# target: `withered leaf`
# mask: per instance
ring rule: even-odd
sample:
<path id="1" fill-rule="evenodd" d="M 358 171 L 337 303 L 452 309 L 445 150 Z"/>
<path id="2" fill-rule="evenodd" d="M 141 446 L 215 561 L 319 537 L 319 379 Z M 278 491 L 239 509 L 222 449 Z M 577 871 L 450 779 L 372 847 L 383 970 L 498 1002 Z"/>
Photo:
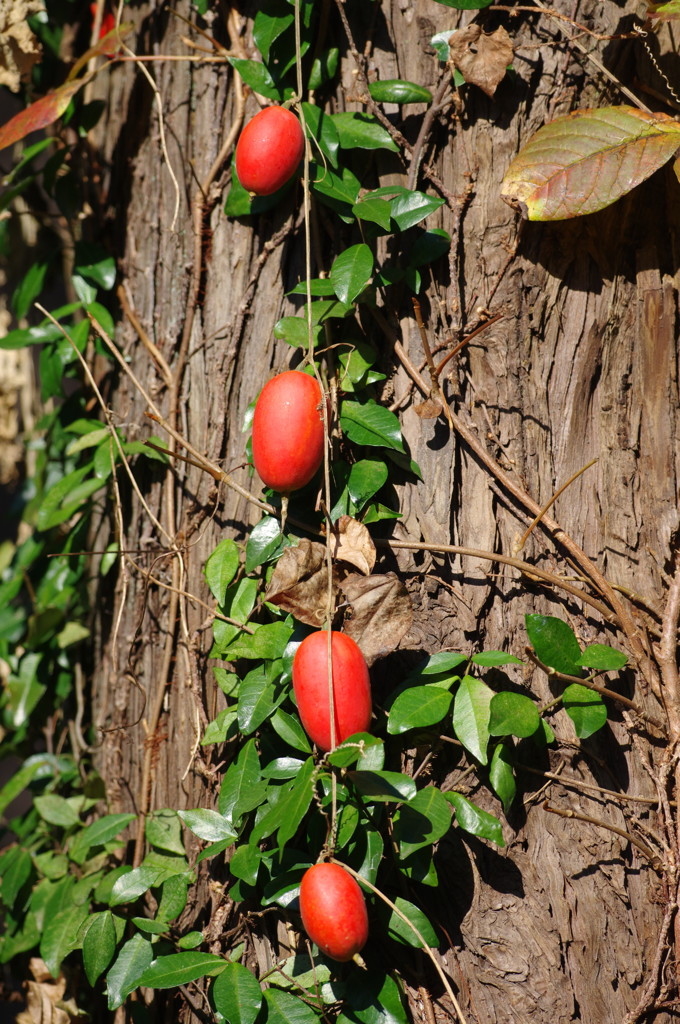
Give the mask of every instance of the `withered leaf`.
<path id="1" fill-rule="evenodd" d="M 405 587 L 394 573 L 364 577 L 352 573 L 340 582 L 340 587 L 351 607 L 351 614 L 346 617 L 343 629 L 359 646 L 369 666 L 377 660 L 396 649 L 401 639 L 411 626 L 413 615 L 410 597 Z"/>
<path id="2" fill-rule="evenodd" d="M 500 27 L 490 34 L 484 33 L 478 25 L 473 24 L 453 33 L 449 40 L 450 61 L 462 74 L 466 81 L 476 85 L 484 91 L 489 97 L 493 97 L 497 87 L 506 74 L 506 70 L 513 58 L 513 47 L 511 39 L 505 28 Z"/>
<path id="3" fill-rule="evenodd" d="M 353 565 L 363 573 L 368 576 L 375 565 L 376 555 L 375 546 L 367 528 L 349 515 L 341 515 L 335 524 L 331 540 L 331 549 L 333 558 Z"/>
<path id="4" fill-rule="evenodd" d="M 320 628 L 325 618 L 328 598 L 328 581 L 326 561 L 326 550 L 323 544 L 302 538 L 297 546 L 286 548 L 277 563 L 264 599 L 277 605 L 303 623 Z M 337 588 L 336 573 L 334 568 L 334 592 Z"/>
<path id="5" fill-rule="evenodd" d="M 428 397 L 424 402 L 414 406 L 414 410 L 419 417 L 423 419 L 435 419 L 442 413 L 443 407 L 440 401 Z"/>

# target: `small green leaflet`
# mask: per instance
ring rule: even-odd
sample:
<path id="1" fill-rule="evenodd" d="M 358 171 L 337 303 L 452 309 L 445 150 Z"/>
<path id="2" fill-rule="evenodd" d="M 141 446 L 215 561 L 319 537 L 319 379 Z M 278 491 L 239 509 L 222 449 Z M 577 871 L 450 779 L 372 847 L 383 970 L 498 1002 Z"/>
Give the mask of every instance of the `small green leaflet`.
<path id="1" fill-rule="evenodd" d="M 232 842 L 236 840 L 237 836 L 229 820 L 216 811 L 209 809 L 196 809 L 177 812 L 185 826 L 201 839 L 211 842 L 226 840 Z"/>
<path id="2" fill-rule="evenodd" d="M 393 910 L 388 920 L 388 934 L 390 938 L 421 949 L 424 945 L 436 948 L 440 942 L 430 922 L 423 912 L 412 903 L 401 897 L 397 896 L 394 902 L 400 914 Z M 405 916 L 410 924 L 405 921 L 401 915 Z M 417 929 L 418 935 L 413 928 Z"/>
<path id="3" fill-rule="evenodd" d="M 92 917 L 83 941 L 82 949 L 85 972 L 90 985 L 94 986 L 98 978 L 109 965 L 115 952 L 116 942 L 116 932 L 111 911 L 107 910 L 96 914 Z"/>
<path id="4" fill-rule="evenodd" d="M 385 103 L 389 102 L 398 104 L 419 103 L 429 103 L 432 99 L 432 92 L 425 87 L 413 82 L 399 79 L 385 79 L 369 83 L 369 92 L 372 98 L 378 102 Z"/>
<path id="5" fill-rule="evenodd" d="M 512 765 L 512 748 L 507 741 L 503 741 L 494 748 L 489 769 L 489 778 L 491 785 L 503 804 L 504 811 L 507 813 L 516 793 L 516 783 Z"/>
<path id="6" fill-rule="evenodd" d="M 389 734 L 396 735 L 401 734 L 413 728 L 424 728 L 440 722 L 448 713 L 453 697 L 449 691 L 435 686 L 421 686 L 407 689 L 396 698 L 389 711 L 387 730 Z"/>
<path id="7" fill-rule="evenodd" d="M 489 734 L 495 736 L 513 735 L 520 738 L 531 736 L 539 729 L 540 721 L 538 711 L 533 701 L 524 695 L 506 691 L 494 695 L 490 703 Z"/>
<path id="8" fill-rule="evenodd" d="M 230 63 L 242 78 L 244 82 L 256 92 L 266 97 L 280 102 L 283 98 L 281 92 L 275 83 L 266 67 L 261 63 L 255 61 L 231 57 L 227 57 Z"/>
<path id="9" fill-rule="evenodd" d="M 205 566 L 205 572 L 206 580 L 211 591 L 219 605 L 224 605 L 227 588 L 232 581 L 239 567 L 239 551 L 234 541 L 230 539 L 223 539 L 209 557 Z"/>
<path id="10" fill-rule="evenodd" d="M 599 671 L 617 671 L 623 668 L 628 662 L 627 656 L 622 652 L 606 645 L 598 644 L 593 644 L 586 647 L 583 651 L 579 660 L 581 666 Z"/>
<path id="11" fill-rule="evenodd" d="M 466 749 L 483 764 L 487 763 L 487 748 L 489 737 L 490 704 L 494 695 L 492 690 L 477 678 L 466 675 L 461 681 L 455 696 L 453 718 L 453 726 L 457 737 Z"/>
<path id="12" fill-rule="evenodd" d="M 259 982 L 247 968 L 239 963 L 228 963 L 213 983 L 212 994 L 215 1007 L 230 1024 L 254 1024 L 262 1005 L 263 997 Z"/>
<path id="13" fill-rule="evenodd" d="M 587 738 L 600 729 L 607 722 L 607 708 L 602 698 L 597 692 L 578 684 L 572 684 L 565 689 L 563 696 L 563 706 L 574 724 L 576 735 L 582 739 Z"/>
<path id="14" fill-rule="evenodd" d="M 357 444 L 390 448 L 403 453 L 404 449 L 398 417 L 388 409 L 371 400 L 361 403 L 354 401 L 344 401 L 341 406 L 340 420 L 342 428 L 349 438 Z"/>
<path id="15" fill-rule="evenodd" d="M 527 614 L 525 618 L 527 634 L 537 656 L 545 664 L 565 674 L 578 676 L 582 674 L 580 666 L 581 650 L 573 630 L 562 620 L 552 616 L 533 614 Z"/>
<path id="16" fill-rule="evenodd" d="M 398 153 L 398 148 L 385 128 L 370 114 L 345 112 L 331 115 L 335 127 L 337 131 L 341 147 L 347 149 L 355 148 L 368 149 L 384 148 Z"/>
<path id="17" fill-rule="evenodd" d="M 434 786 L 428 786 L 418 792 L 409 803 L 402 805 L 395 816 L 393 836 L 400 848 L 400 856 L 404 858 L 421 848 L 438 842 L 448 831 L 451 825 L 451 814 L 447 801 L 439 789 Z"/>
<path id="18" fill-rule="evenodd" d="M 139 978 L 138 984 L 147 987 L 161 989 L 177 987 L 206 976 L 213 976 L 220 973 L 226 968 L 227 961 L 217 955 L 193 951 L 184 952 L 157 957 Z"/>
<path id="19" fill-rule="evenodd" d="M 472 834 L 490 840 L 502 848 L 505 844 L 503 839 L 501 825 L 498 819 L 474 804 L 461 794 L 454 792 L 448 792 L 443 795 L 453 805 L 456 815 L 457 824 L 466 831 Z"/>
<path id="20" fill-rule="evenodd" d="M 150 942 L 141 935 L 137 934 L 122 946 L 118 957 L 109 971 L 107 977 L 108 1009 L 114 1010 L 121 1006 L 128 995 L 139 985 L 141 976 L 153 960 L 153 948 Z"/>
<path id="21" fill-rule="evenodd" d="M 276 988 L 268 988 L 264 994 L 265 1001 L 267 1005 L 267 1024 L 319 1024 L 319 1018 L 316 1012 L 299 998 L 289 993 Z"/>

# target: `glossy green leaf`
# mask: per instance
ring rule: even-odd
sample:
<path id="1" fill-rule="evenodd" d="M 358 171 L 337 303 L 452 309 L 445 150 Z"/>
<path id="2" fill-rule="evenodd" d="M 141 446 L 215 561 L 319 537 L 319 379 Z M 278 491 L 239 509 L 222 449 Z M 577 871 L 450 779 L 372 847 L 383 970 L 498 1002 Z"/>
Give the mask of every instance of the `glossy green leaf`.
<path id="1" fill-rule="evenodd" d="M 307 349 L 309 342 L 309 335 L 307 319 L 302 316 L 287 316 L 282 318 L 275 324 L 273 333 L 276 338 L 286 341 L 290 345 Z M 312 337 L 315 347 L 322 337 L 322 328 L 315 324 L 312 328 Z M 328 283 L 330 294 L 334 294 L 331 286 Z"/>
<path id="2" fill-rule="evenodd" d="M 315 150 L 317 145 L 323 155 L 335 170 L 338 166 L 338 156 L 340 145 L 340 141 L 337 128 L 331 116 L 323 111 L 319 105 L 303 102 L 302 106 L 307 132 L 313 138 L 312 151 L 314 156 L 319 157 Z"/>
<path id="3" fill-rule="evenodd" d="M 260 780 L 260 766 L 259 757 L 255 740 L 250 738 L 241 750 L 236 761 L 229 768 L 222 781 L 218 804 L 220 812 L 227 819 L 237 824 L 240 817 L 258 805 L 257 785 Z M 255 802 L 252 801 L 255 793 Z"/>
<path id="4" fill-rule="evenodd" d="M 348 168 L 343 167 L 339 173 L 335 173 L 331 168 L 322 166 L 314 163 L 310 168 L 311 184 L 312 191 L 330 201 L 329 205 L 339 212 L 343 204 L 350 207 L 358 200 L 361 184 L 358 178 Z M 336 204 L 341 204 L 339 208 Z"/>
<path id="5" fill-rule="evenodd" d="M 244 81 L 248 85 L 256 92 L 272 100 L 281 101 L 283 97 L 280 91 L 266 67 L 261 63 L 250 60 L 232 57 L 228 57 L 228 60 Z"/>
<path id="6" fill-rule="evenodd" d="M 22 888 L 31 876 L 32 868 L 32 861 L 30 852 L 17 846 L 8 851 L 4 854 L 0 879 L 0 895 L 5 906 L 12 908 Z"/>
<path id="7" fill-rule="evenodd" d="M 404 452 L 400 423 L 397 416 L 388 409 L 371 400 L 361 403 L 352 400 L 342 402 L 340 418 L 343 431 L 355 444 L 391 448 L 400 452 Z"/>
<path id="8" fill-rule="evenodd" d="M 391 207 L 389 202 L 382 198 L 375 198 L 368 194 L 352 206 L 352 211 L 358 219 L 368 221 L 377 224 L 385 231 L 389 231 L 391 224 Z"/>
<path id="9" fill-rule="evenodd" d="M 266 8 L 260 8 L 255 16 L 253 24 L 253 39 L 265 62 L 269 61 L 270 50 L 273 44 L 293 23 L 294 15 L 289 8 L 275 14 L 270 13 Z"/>
<path id="10" fill-rule="evenodd" d="M 308 738 L 298 718 L 278 708 L 271 719 L 271 723 L 274 729 L 281 739 L 294 749 L 307 753 L 311 753 L 311 746 Z"/>
<path id="11" fill-rule="evenodd" d="M 607 645 L 597 644 L 587 645 L 583 651 L 579 660 L 581 666 L 599 671 L 620 671 L 628 662 L 628 658 L 624 653 Z"/>
<path id="12" fill-rule="evenodd" d="M 441 791 L 436 786 L 428 786 L 418 792 L 412 800 L 400 807 L 394 819 L 393 836 L 400 849 L 400 856 L 404 859 L 420 848 L 437 843 L 448 831 L 451 825 L 451 814 L 449 806 Z"/>
<path id="13" fill-rule="evenodd" d="M 341 147 L 345 149 L 357 148 L 366 149 L 387 149 L 393 152 L 398 152 L 398 148 L 388 132 L 373 116 L 365 113 L 345 112 L 332 115 L 332 119 L 338 133 Z"/>
<path id="14" fill-rule="evenodd" d="M 79 931 L 90 915 L 89 904 L 72 902 L 55 915 L 46 915 L 45 924 L 40 943 L 40 954 L 53 978 L 58 978 L 62 961 L 71 950 L 77 946 Z"/>
<path id="15" fill-rule="evenodd" d="M 139 979 L 151 963 L 153 959 L 153 948 L 150 942 L 141 935 L 137 934 L 124 944 L 115 962 L 108 972 L 107 978 L 108 1010 L 115 1010 L 123 1003 L 126 998 L 139 984 Z"/>
<path id="16" fill-rule="evenodd" d="M 353 246 L 338 255 L 331 266 L 330 279 L 337 296 L 343 303 L 352 303 L 370 282 L 373 270 L 373 255 L 370 248 L 362 243 Z"/>
<path id="17" fill-rule="evenodd" d="M 214 954 L 192 951 L 159 956 L 149 965 L 140 978 L 138 984 L 142 986 L 157 989 L 164 989 L 177 987 L 206 976 L 211 977 L 220 973 L 225 969 L 227 962 L 221 957 Z"/>
<path id="18" fill-rule="evenodd" d="M 393 771 L 358 771 L 347 772 L 347 779 L 362 796 L 371 801 L 398 802 L 412 800 L 416 793 L 416 785 L 410 777 Z"/>
<path id="19" fill-rule="evenodd" d="M 384 763 L 384 745 L 383 740 L 367 733 L 358 733 L 344 741 L 326 756 L 327 763 L 337 767 L 347 767 L 352 764 L 359 762 L 359 767 L 363 770 L 381 770 Z"/>
<path id="20" fill-rule="evenodd" d="M 444 204 L 444 200 L 418 191 L 410 191 L 397 195 L 391 202 L 391 218 L 397 225 L 400 231 L 404 231 L 415 225 Z"/>
<path id="21" fill-rule="evenodd" d="M 121 876 L 117 879 L 112 889 L 109 906 L 117 906 L 133 901 L 157 883 L 159 873 L 156 868 L 149 866 L 140 866 Z"/>
<path id="22" fill-rule="evenodd" d="M 394 901 L 395 905 L 406 917 L 411 924 L 415 926 L 427 946 L 435 948 L 439 945 L 439 939 L 430 922 L 422 910 L 409 901 L 397 895 Z M 389 916 L 387 927 L 389 937 L 405 944 L 418 948 L 423 948 L 423 942 L 409 925 L 396 913 L 392 911 Z"/>
<path id="23" fill-rule="evenodd" d="M 489 782 L 501 801 L 507 814 L 516 793 L 516 783 L 513 768 L 513 751 L 511 746 L 506 740 L 495 745 L 489 768 Z"/>
<path id="24" fill-rule="evenodd" d="M 78 864 L 83 864 L 92 848 L 103 845 L 117 836 L 137 817 L 133 814 L 114 814 L 104 816 L 93 822 L 76 835 L 71 841 L 68 852 L 71 860 Z"/>
<path id="25" fill-rule="evenodd" d="M 297 996 L 277 988 L 269 988 L 265 991 L 264 996 L 267 1007 L 267 1024 L 319 1024 L 319 1017 L 310 1006 Z"/>
<path id="26" fill-rule="evenodd" d="M 466 749 L 483 764 L 488 763 L 487 749 L 489 737 L 490 704 L 494 695 L 492 690 L 478 679 L 465 675 L 460 683 L 454 701 L 453 726 L 457 737 Z"/>
<path id="27" fill-rule="evenodd" d="M 239 550 L 233 540 L 226 538 L 219 543 L 206 562 L 205 569 L 206 580 L 212 593 L 220 606 L 224 603 L 227 588 L 232 581 L 239 567 Z"/>
<path id="28" fill-rule="evenodd" d="M 204 939 L 203 932 L 195 930 L 184 935 L 177 940 L 178 947 L 183 950 L 194 950 L 203 943 Z"/>
<path id="29" fill-rule="evenodd" d="M 244 881 L 249 885 L 255 885 L 257 879 L 262 858 L 262 854 L 258 846 L 253 843 L 249 844 L 243 843 L 237 847 L 229 862 L 229 869 L 233 877 Z"/>
<path id="30" fill-rule="evenodd" d="M 218 714 L 217 718 L 208 724 L 201 740 L 201 745 L 208 745 L 216 743 L 223 743 L 229 738 L 235 738 L 237 727 L 237 716 L 235 711 L 225 708 Z"/>
<path id="31" fill-rule="evenodd" d="M 432 99 L 432 94 L 430 90 L 423 86 L 410 81 L 399 79 L 385 79 L 369 83 L 369 93 L 374 100 L 383 103 L 387 102 L 399 104 L 420 103 L 430 103 Z"/>
<path id="32" fill-rule="evenodd" d="M 533 735 L 539 727 L 541 721 L 535 703 L 527 697 L 520 694 L 505 691 L 494 695 L 490 703 L 489 734 L 495 736 L 512 735 L 518 737 L 527 737 Z"/>
<path id="33" fill-rule="evenodd" d="M 596 109 L 579 110 L 543 126 L 524 146 L 512 162 L 501 184 L 501 196 L 510 203 L 520 208 L 524 216 L 532 220 L 559 220 L 595 212 L 613 203 L 647 178 L 674 156 L 680 144 L 680 127 L 673 118 L 663 114 L 652 114 L 630 106 L 620 105 Z"/>
<path id="34" fill-rule="evenodd" d="M 389 711 L 387 730 L 391 735 L 398 735 L 415 728 L 424 728 L 438 723 L 447 715 L 453 698 L 451 693 L 444 689 L 433 686 L 421 686 L 407 689 L 396 698 Z"/>
<path id="35" fill-rule="evenodd" d="M 463 829 L 471 834 L 492 841 L 501 848 L 505 845 L 502 834 L 502 828 L 498 819 L 473 803 L 461 794 L 454 792 L 446 792 L 444 797 L 453 805 L 456 815 L 456 822 Z"/>
<path id="36" fill-rule="evenodd" d="M 274 685 L 266 666 L 259 665 L 245 676 L 240 687 L 237 712 L 239 728 L 244 735 L 248 735 L 256 730 L 275 710 L 275 692 Z"/>
<path id="37" fill-rule="evenodd" d="M 285 798 L 285 803 L 282 809 L 282 824 L 278 827 L 277 838 L 280 847 L 282 847 L 294 836 L 308 809 L 314 797 L 314 788 L 311 781 L 314 773 L 314 761 L 311 756 L 306 761 L 297 775 L 292 789 Z"/>
<path id="38" fill-rule="evenodd" d="M 201 839 L 210 842 L 225 840 L 232 842 L 236 841 L 237 836 L 229 820 L 216 811 L 208 809 L 193 809 L 195 810 L 177 811 L 178 815 L 187 828 Z"/>
<path id="39" fill-rule="evenodd" d="M 115 284 L 116 276 L 116 266 L 115 259 L 100 245 L 90 242 L 80 241 L 76 244 L 74 272 L 86 278 L 104 290 L 111 290 Z"/>
<path id="40" fill-rule="evenodd" d="M 228 963 L 213 983 L 212 996 L 216 1010 L 231 1024 L 254 1024 L 262 1005 L 263 997 L 259 983 L 250 970 L 239 963 Z"/>
<path id="41" fill-rule="evenodd" d="M 312 297 L 331 298 L 335 293 L 332 284 L 328 278 L 313 278 L 309 280 L 309 291 Z M 286 294 L 291 295 L 307 295 L 307 280 L 301 280 Z M 279 338 L 275 326 L 275 336 Z M 300 318 L 291 318 L 295 320 Z"/>
<path id="42" fill-rule="evenodd" d="M 279 522 L 275 517 L 265 516 L 254 526 L 249 535 L 246 548 L 245 572 L 250 573 L 255 568 L 263 563 L 268 561 L 280 552 L 283 547 L 283 539 Z"/>
<path id="43" fill-rule="evenodd" d="M 481 667 L 496 667 L 508 664 L 523 664 L 521 659 L 502 651 L 483 651 L 473 655 L 470 660 L 475 664 Z"/>
<path id="44" fill-rule="evenodd" d="M 170 876 L 161 884 L 161 897 L 157 913 L 157 920 L 167 923 L 178 917 L 186 906 L 188 893 L 189 877 L 187 873 Z"/>
<path id="45" fill-rule="evenodd" d="M 607 709 L 603 699 L 597 692 L 578 684 L 572 684 L 565 689 L 563 696 L 563 706 L 574 724 L 576 735 L 582 739 L 587 738 L 600 729 L 607 722 Z"/>
<path id="46" fill-rule="evenodd" d="M 545 664 L 562 673 L 578 676 L 582 674 L 580 666 L 581 650 L 573 630 L 562 620 L 553 616 L 530 614 L 525 616 L 527 634 L 537 656 Z"/>
<path id="47" fill-rule="evenodd" d="M 413 672 L 408 678 L 416 678 L 422 675 L 426 676 L 451 674 L 460 665 L 465 663 L 468 659 L 466 655 L 457 652 L 449 651 L 441 651 L 430 656 L 418 666 L 414 673 Z"/>
<path id="48" fill-rule="evenodd" d="M 410 267 L 417 267 L 429 264 L 447 254 L 450 248 L 451 238 L 447 231 L 443 229 L 433 229 L 422 233 L 408 250 L 408 262 Z"/>
<path id="49" fill-rule="evenodd" d="M 111 911 L 107 910 L 96 914 L 92 918 L 83 941 L 82 950 L 83 962 L 87 979 L 90 985 L 93 986 L 102 973 L 107 969 L 113 958 L 116 946 L 116 932 Z"/>
<path id="50" fill-rule="evenodd" d="M 238 659 L 261 660 L 268 660 L 280 658 L 284 652 L 294 628 L 280 621 L 261 625 L 254 625 L 254 630 L 252 634 L 241 632 L 224 650 L 225 657 L 231 661 Z"/>
<path id="51" fill-rule="evenodd" d="M 391 976 L 373 968 L 369 971 L 355 972 L 344 994 L 344 1003 L 345 1011 L 338 1016 L 336 1024 L 408 1024 L 411 1019 L 405 1010 L 399 986 Z"/>
<path id="52" fill-rule="evenodd" d="M 177 812 L 170 808 L 161 808 L 149 815 L 145 823 L 145 834 L 148 842 L 157 849 L 164 850 L 182 856 L 186 855 L 182 837 L 180 821 Z"/>

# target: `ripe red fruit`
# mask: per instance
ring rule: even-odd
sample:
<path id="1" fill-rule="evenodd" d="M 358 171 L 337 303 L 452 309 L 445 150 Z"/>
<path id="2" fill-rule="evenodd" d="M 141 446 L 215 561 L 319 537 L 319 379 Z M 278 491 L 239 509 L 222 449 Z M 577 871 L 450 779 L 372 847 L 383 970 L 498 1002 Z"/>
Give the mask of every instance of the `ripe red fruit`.
<path id="1" fill-rule="evenodd" d="M 300 910 L 304 927 L 309 937 L 327 955 L 341 962 L 350 961 L 361 949 L 368 939 L 368 918 L 363 894 L 357 882 L 339 865 L 328 863 L 319 863 L 308 869 L 303 876 L 300 888 Z"/>
<path id="2" fill-rule="evenodd" d="M 246 190 L 260 196 L 270 195 L 283 186 L 295 173 L 304 153 L 304 135 L 299 121 L 291 111 L 276 105 L 265 108 L 251 119 L 241 133 L 236 148 L 235 157 L 236 171 L 240 182 Z"/>
<path id="3" fill-rule="evenodd" d="M 302 723 L 311 740 L 324 752 L 332 749 L 329 704 L 327 631 L 321 630 L 308 635 L 298 647 L 293 661 L 292 676 L 294 690 Z M 335 740 L 338 745 L 353 733 L 369 731 L 371 719 L 371 694 L 368 668 L 358 645 L 344 633 L 332 631 L 332 657 L 335 722 Z"/>
<path id="4" fill-rule="evenodd" d="M 270 380 L 262 389 L 255 406 L 252 433 L 252 449 L 254 465 L 260 477 L 267 486 L 282 493 L 288 493 L 302 487 L 311 480 L 323 460 L 324 444 L 324 432 L 321 405 L 323 398 L 321 388 L 315 378 L 300 371 L 286 371 Z"/>

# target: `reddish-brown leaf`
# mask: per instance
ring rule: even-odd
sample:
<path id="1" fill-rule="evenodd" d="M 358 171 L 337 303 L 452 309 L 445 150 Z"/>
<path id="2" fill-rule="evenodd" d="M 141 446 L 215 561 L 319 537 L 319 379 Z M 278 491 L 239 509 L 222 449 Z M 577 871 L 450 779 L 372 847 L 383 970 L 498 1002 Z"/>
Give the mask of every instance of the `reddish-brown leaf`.
<path id="1" fill-rule="evenodd" d="M 674 156 L 680 145 L 680 126 L 672 118 L 662 114 L 653 115 L 628 106 L 577 111 L 554 121 L 540 129 L 522 149 L 512 162 L 501 185 L 501 196 L 530 220 L 559 220 L 594 212 L 611 204 L 647 178 Z"/>
<path id="2" fill-rule="evenodd" d="M 350 605 L 350 613 L 346 618 L 343 629 L 359 646 L 368 665 L 396 649 L 401 639 L 410 627 L 413 615 L 411 601 L 406 588 L 394 573 L 364 577 L 353 573 L 339 584 Z"/>
<path id="3" fill-rule="evenodd" d="M 503 26 L 488 35 L 477 24 L 471 24 L 465 28 L 454 32 L 449 40 L 450 61 L 461 73 L 467 82 L 476 85 L 484 91 L 489 97 L 493 97 L 497 87 L 505 76 L 507 69 L 513 58 L 513 47 L 511 38 Z"/>
<path id="4" fill-rule="evenodd" d="M 30 133 L 45 127 L 57 120 L 65 111 L 71 99 L 85 83 L 85 78 L 66 83 L 35 102 L 0 127 L 0 151 L 22 139 Z"/>
<path id="5" fill-rule="evenodd" d="M 277 563 L 264 599 L 277 605 L 303 623 L 319 628 L 323 625 L 326 614 L 328 595 L 328 582 L 325 545 L 302 538 L 297 546 L 286 548 Z M 333 590 L 337 590 L 334 570 Z"/>

